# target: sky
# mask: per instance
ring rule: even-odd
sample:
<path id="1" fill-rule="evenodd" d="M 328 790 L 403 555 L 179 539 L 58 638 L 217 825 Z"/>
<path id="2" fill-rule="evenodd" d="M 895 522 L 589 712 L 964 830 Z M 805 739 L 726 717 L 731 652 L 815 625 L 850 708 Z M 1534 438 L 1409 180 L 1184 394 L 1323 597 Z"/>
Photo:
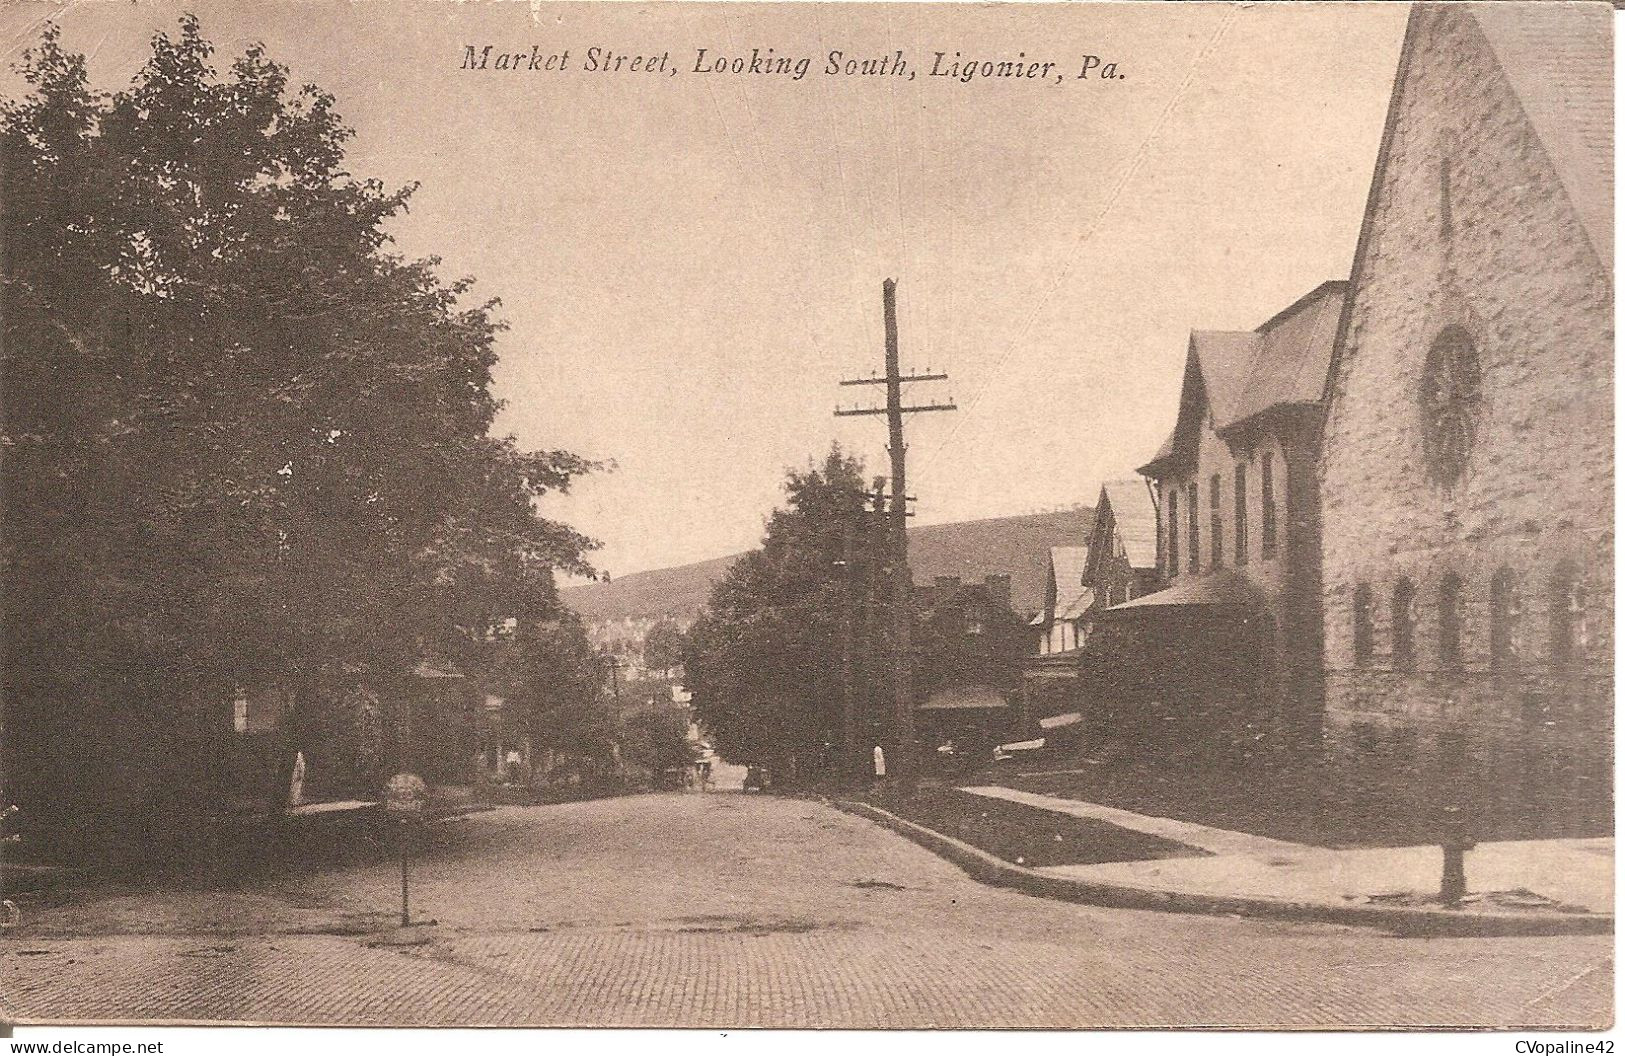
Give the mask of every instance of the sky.
<path id="1" fill-rule="evenodd" d="M 883 417 L 834 418 L 833 409 L 879 391 L 836 384 L 882 368 L 881 280 L 896 278 L 902 365 L 951 375 L 917 394 L 957 401 L 959 411 L 908 418 L 909 485 L 922 525 L 1092 504 L 1102 480 L 1134 475 L 1172 427 L 1189 330 L 1253 327 L 1325 279 L 1348 276 L 1407 13 L 1401 4 L 574 4 L 352 0 L 14 3 L 0 11 L 0 40 L 8 65 L 52 18 L 103 89 L 123 88 L 144 59 L 152 33 L 195 11 L 222 69 L 251 42 L 337 97 L 337 110 L 356 131 L 348 168 L 392 186 L 418 181 L 409 213 L 390 225 L 400 252 L 441 257 L 444 277 L 474 276 L 474 297 L 500 297 L 499 429 L 529 448 L 563 448 L 616 464 L 543 507 L 603 542 L 594 563 L 614 575 L 730 554 L 757 545 L 788 468 L 803 466 L 838 442 L 880 474 L 887 465 Z M 937 51 L 965 58 L 1056 62 L 1044 78 L 962 80 L 929 75 Z M 571 53 L 568 70 L 461 70 L 466 45 L 503 52 Z M 806 76 L 696 72 L 698 48 L 710 59 L 758 54 L 812 59 Z M 876 59 L 902 50 L 914 76 L 827 76 L 827 54 Z M 652 73 L 583 69 L 592 48 L 670 58 Z M 1076 76 L 1088 54 L 1116 64 L 1116 79 Z M 0 95 L 22 89 L 8 69 Z"/>

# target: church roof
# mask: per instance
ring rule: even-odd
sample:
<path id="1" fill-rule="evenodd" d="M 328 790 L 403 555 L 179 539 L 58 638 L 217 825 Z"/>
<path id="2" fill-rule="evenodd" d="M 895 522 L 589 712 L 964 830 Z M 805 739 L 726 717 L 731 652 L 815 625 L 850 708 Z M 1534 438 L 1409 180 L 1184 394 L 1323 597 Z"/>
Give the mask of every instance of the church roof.
<path id="1" fill-rule="evenodd" d="M 1277 407 L 1315 405 L 1323 396 L 1340 318 L 1347 294 L 1348 282 L 1337 280 L 1324 282 L 1252 331 L 1192 331 L 1179 415 L 1174 429 L 1152 460 L 1139 471 L 1155 477 L 1162 464 L 1176 453 L 1179 440 L 1192 435 L 1204 405 L 1216 432 L 1222 433 Z"/>
<path id="2" fill-rule="evenodd" d="M 1603 266 L 1612 272 L 1613 106 L 1611 8 L 1601 3 L 1554 2 L 1538 4 L 1475 3 L 1463 5 L 1482 32 L 1547 153 Z"/>

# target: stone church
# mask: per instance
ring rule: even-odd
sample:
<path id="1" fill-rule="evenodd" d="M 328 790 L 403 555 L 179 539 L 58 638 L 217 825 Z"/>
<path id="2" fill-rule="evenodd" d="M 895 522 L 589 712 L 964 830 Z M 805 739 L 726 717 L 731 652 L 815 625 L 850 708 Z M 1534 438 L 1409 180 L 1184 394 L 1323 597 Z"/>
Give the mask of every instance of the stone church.
<path id="1" fill-rule="evenodd" d="M 1357 249 L 1330 376 L 1321 470 L 1326 744 L 1345 804 L 1370 824 L 1432 841 L 1446 806 L 1479 837 L 1594 833 L 1611 826 L 1613 583 L 1612 96 L 1609 9 L 1602 5 L 1417 4 L 1412 10 Z"/>

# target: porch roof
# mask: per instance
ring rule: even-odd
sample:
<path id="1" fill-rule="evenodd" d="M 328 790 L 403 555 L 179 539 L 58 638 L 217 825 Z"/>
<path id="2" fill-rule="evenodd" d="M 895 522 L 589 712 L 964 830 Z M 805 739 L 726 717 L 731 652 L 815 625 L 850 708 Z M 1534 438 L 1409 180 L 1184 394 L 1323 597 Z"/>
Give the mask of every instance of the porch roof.
<path id="1" fill-rule="evenodd" d="M 1171 587 L 1123 603 L 1106 610 L 1105 616 L 1129 615 L 1181 608 L 1249 608 L 1261 606 L 1265 600 L 1263 593 L 1242 573 L 1233 568 L 1205 574 L 1184 575 Z"/>
<path id="2" fill-rule="evenodd" d="M 924 702 L 918 706 L 918 710 L 950 710 L 1005 709 L 1009 706 L 1001 693 L 991 687 L 983 685 L 962 685 L 945 687 L 936 691 Z"/>

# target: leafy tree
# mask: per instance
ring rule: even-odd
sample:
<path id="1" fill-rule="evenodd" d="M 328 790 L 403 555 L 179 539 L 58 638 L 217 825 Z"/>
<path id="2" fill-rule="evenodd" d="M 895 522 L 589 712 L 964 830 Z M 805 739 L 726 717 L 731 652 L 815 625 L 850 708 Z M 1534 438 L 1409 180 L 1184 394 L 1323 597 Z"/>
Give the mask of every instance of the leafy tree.
<path id="1" fill-rule="evenodd" d="M 667 677 L 682 664 L 683 632 L 675 620 L 667 618 L 655 623 L 649 630 L 645 638 L 643 648 L 645 666 L 652 671 L 656 671 Z"/>
<path id="2" fill-rule="evenodd" d="M 820 464 L 787 474 L 788 505 L 771 514 L 762 547 L 739 558 L 713 590 L 706 609 L 687 635 L 683 661 L 696 712 L 726 758 L 770 765 L 786 775 L 816 776 L 834 767 L 842 737 L 842 636 L 850 633 L 855 685 L 866 685 L 861 657 L 879 657 L 882 647 L 876 636 L 884 621 L 861 616 L 879 611 L 883 530 L 865 510 L 862 465 L 835 446 Z"/>
<path id="3" fill-rule="evenodd" d="M 687 739 L 687 724 L 680 712 L 668 706 L 654 706 L 637 711 L 626 717 L 622 725 L 623 756 L 627 762 L 651 771 L 656 776 L 668 768 L 689 766 L 694 760 L 696 754 Z"/>
<path id="4" fill-rule="evenodd" d="M 556 607 L 553 569 L 587 572 L 589 539 L 536 513 L 536 501 L 594 466 L 567 451 L 526 452 L 489 431 L 500 404 L 489 391 L 500 324 L 494 301 L 466 304 L 472 281 L 441 282 L 435 259 L 409 260 L 391 251 L 385 223 L 405 210 L 413 187 L 391 190 L 344 170 L 348 130 L 321 89 L 289 87 L 287 71 L 254 45 L 218 74 L 196 19 L 184 18 L 176 35 L 155 35 L 151 55 L 127 89 L 108 95 L 90 88 L 85 57 L 65 51 L 53 27 L 19 64 L 29 94 L 0 106 L 0 186 L 3 448 L 5 776 L 15 796 L 72 814 L 117 797 L 150 817 L 166 794 L 208 797 L 196 763 L 216 754 L 231 686 L 274 683 L 292 689 L 294 743 L 312 708 L 362 679 L 401 672 L 416 656 L 467 653 L 473 629 L 497 615 L 542 614 Z"/>
<path id="5" fill-rule="evenodd" d="M 491 667 L 490 683 L 501 690 L 509 704 L 520 709 L 534 748 L 598 758 L 606 768 L 611 765 L 617 735 L 613 715 L 605 700 L 606 677 L 601 659 L 589 641 L 580 616 L 568 611 L 530 626 L 523 626 L 511 644 L 501 648 L 501 656 Z"/>

